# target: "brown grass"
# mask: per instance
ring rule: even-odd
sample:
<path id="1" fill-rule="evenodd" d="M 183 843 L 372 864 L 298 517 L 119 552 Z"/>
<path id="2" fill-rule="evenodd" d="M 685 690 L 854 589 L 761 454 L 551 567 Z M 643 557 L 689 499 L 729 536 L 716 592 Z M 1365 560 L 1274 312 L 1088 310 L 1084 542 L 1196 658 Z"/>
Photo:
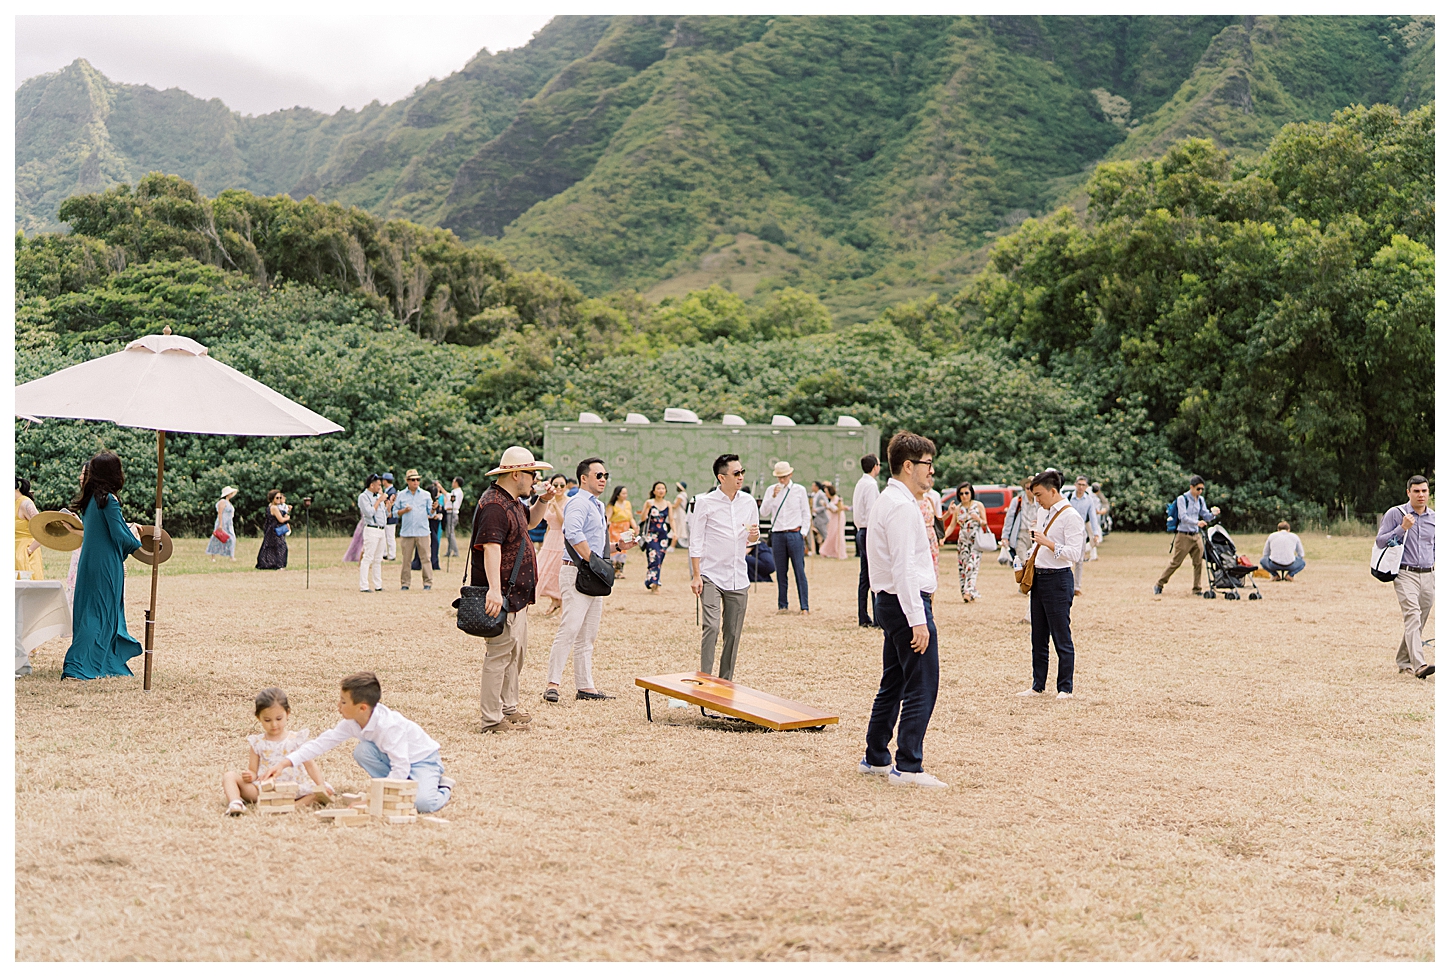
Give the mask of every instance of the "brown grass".
<path id="1" fill-rule="evenodd" d="M 698 644 L 682 554 L 668 557 L 664 595 L 646 595 L 637 558 L 605 613 L 595 676 L 616 702 L 548 705 L 538 699 L 554 623 L 536 616 L 523 686 L 533 729 L 489 737 L 477 733 L 480 642 L 455 630 L 448 613 L 458 574 L 430 593 L 397 591 L 397 564 L 386 564 L 386 594 L 359 595 L 355 569 L 335 563 L 346 540 L 314 540 L 311 592 L 299 571 L 253 572 L 254 540 L 237 571 L 163 578 L 156 690 L 142 693 L 139 678 L 59 683 L 60 641 L 38 650 L 35 675 L 16 682 L 16 949 L 18 959 L 1433 959 L 1433 678 L 1425 683 L 1394 672 L 1398 617 L 1392 592 L 1366 575 L 1364 540 L 1309 540 L 1310 567 L 1296 584 L 1263 584 L 1263 602 L 1191 599 L 1187 567 L 1156 602 L 1148 592 L 1165 556 L 1163 535 L 1110 538 L 1075 609 L 1078 699 L 1070 703 L 1012 698 L 1030 677 L 1023 604 L 1003 567 L 985 566 L 982 601 L 966 607 L 956 599 L 954 553 L 944 550 L 939 602 L 943 689 L 926 742 L 927 767 L 952 785 L 940 793 L 899 789 L 854 773 L 879 667 L 879 637 L 854 626 L 855 562 L 809 561 L 816 616 L 776 617 L 770 587 L 752 596 L 738 681 L 840 711 L 841 724 L 820 733 L 760 733 L 702 720 L 697 711 L 661 709 L 647 725 L 634 676 L 694 668 Z M 291 693 L 295 724 L 318 732 L 333 721 L 337 678 L 359 667 L 379 672 L 387 701 L 437 737 L 459 789 L 444 833 L 418 827 L 327 829 L 309 816 L 224 818 L 219 777 L 244 762 L 254 691 L 275 682 Z M 323 771 L 342 789 L 364 782 L 347 751 L 326 756 Z M 138 634 L 145 588 L 133 578 L 127 607 Z"/>

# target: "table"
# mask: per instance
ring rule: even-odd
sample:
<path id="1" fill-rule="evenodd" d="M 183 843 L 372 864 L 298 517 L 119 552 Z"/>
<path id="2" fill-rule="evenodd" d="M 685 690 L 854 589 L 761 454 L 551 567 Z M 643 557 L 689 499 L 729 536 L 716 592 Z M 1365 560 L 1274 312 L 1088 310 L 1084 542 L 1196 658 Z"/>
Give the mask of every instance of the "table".
<path id="1" fill-rule="evenodd" d="M 17 677 L 31 674 L 29 653 L 47 640 L 58 637 L 70 637 L 72 632 L 71 612 L 64 593 L 64 582 L 59 580 L 15 580 L 15 626 L 16 648 L 15 673 Z"/>
<path id="2" fill-rule="evenodd" d="M 703 714 L 707 706 L 722 714 L 777 730 L 821 728 L 825 725 L 838 723 L 839 717 L 798 702 L 773 695 L 700 672 L 686 672 L 637 678 L 635 684 L 644 689 L 647 718 L 652 721 L 649 693 L 652 691 L 699 706 Z"/>

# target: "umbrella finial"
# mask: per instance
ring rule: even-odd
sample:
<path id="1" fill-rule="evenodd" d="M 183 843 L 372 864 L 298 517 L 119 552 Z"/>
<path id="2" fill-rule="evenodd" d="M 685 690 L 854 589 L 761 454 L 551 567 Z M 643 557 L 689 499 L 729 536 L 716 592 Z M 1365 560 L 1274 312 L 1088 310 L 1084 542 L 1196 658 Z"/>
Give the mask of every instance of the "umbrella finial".
<path id="1" fill-rule="evenodd" d="M 162 334 L 167 336 L 172 335 L 172 330 L 170 326 L 163 326 Z"/>

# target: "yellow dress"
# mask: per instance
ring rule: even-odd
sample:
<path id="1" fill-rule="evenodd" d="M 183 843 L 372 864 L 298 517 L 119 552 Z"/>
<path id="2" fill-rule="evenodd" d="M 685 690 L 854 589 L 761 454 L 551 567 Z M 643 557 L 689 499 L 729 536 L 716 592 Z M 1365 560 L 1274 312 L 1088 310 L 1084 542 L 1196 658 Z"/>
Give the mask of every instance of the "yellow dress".
<path id="1" fill-rule="evenodd" d="M 631 502 L 623 500 L 608 508 L 607 514 L 608 519 L 607 531 L 610 543 L 619 543 L 625 531 L 633 528 L 633 514 Z M 625 562 L 626 553 L 611 553 L 609 558 L 615 563 L 622 566 Z"/>
<path id="2" fill-rule="evenodd" d="M 27 552 L 30 545 L 35 542 L 29 528 L 29 517 L 37 513 L 34 504 L 28 499 L 22 496 L 16 499 L 15 527 L 15 558 L 17 571 L 30 571 L 34 580 L 44 580 L 44 572 L 42 556 L 42 548 L 38 548 L 32 553 Z M 29 511 L 22 518 L 22 506 Z"/>

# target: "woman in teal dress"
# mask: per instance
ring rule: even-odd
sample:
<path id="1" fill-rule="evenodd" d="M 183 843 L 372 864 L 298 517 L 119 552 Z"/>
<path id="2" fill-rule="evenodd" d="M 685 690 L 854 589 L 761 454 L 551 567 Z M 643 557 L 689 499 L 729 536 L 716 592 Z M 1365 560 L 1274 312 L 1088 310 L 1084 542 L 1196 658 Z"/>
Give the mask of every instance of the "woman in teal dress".
<path id="1" fill-rule="evenodd" d="M 124 609 L 124 560 L 142 544 L 122 516 L 117 495 L 125 483 L 120 459 L 112 452 L 101 452 L 92 458 L 83 477 L 80 494 L 71 507 L 82 514 L 84 534 L 77 570 L 72 623 L 73 639 L 65 657 L 62 678 L 91 679 L 114 675 L 132 675 L 128 660 L 142 653 L 142 647 L 127 631 Z"/>

